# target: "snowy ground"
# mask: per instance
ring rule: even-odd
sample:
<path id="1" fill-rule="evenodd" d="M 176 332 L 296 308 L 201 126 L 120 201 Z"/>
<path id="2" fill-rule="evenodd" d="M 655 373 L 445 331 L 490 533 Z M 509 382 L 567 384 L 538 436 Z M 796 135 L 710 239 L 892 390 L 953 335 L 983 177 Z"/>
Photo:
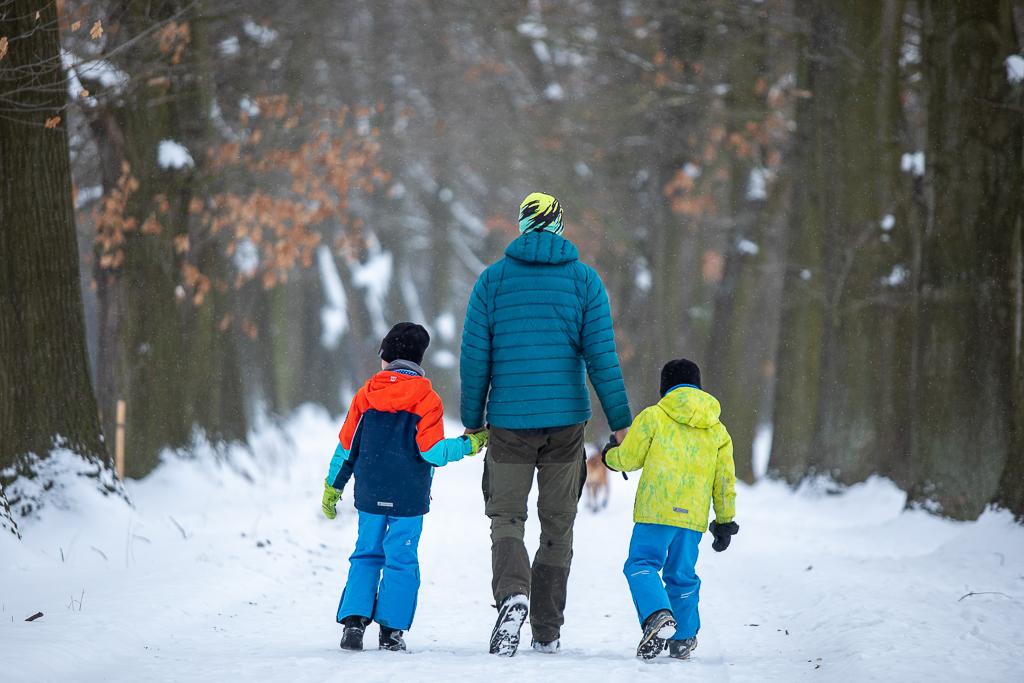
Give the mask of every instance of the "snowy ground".
<path id="1" fill-rule="evenodd" d="M 482 512 L 479 457 L 438 471 L 421 546 L 423 587 L 407 653 L 341 653 L 334 615 L 356 529 L 348 495 L 336 522 L 324 520 L 318 508 L 323 476 L 338 424 L 313 410 L 304 410 L 287 426 L 288 440 L 264 434 L 259 467 L 251 465 L 254 481 L 209 461 L 171 462 L 145 481 L 130 484 L 134 510 L 107 498 L 47 514 L 24 525 L 25 542 L 0 538 L 0 670 L 4 681 L 292 681 L 485 680 L 489 681 L 582 680 L 870 681 L 1024 680 L 1019 648 L 1024 638 L 1024 531 L 1003 514 L 989 513 L 976 523 L 953 523 L 918 512 L 902 513 L 903 495 L 885 481 L 873 481 L 837 496 L 809 490 L 794 494 L 774 483 L 738 491 L 740 533 L 727 553 L 712 554 L 709 541 L 702 542 L 702 629 L 693 661 L 638 662 L 633 655 L 638 629 L 621 570 L 630 531 L 631 484 L 614 478 L 611 506 L 599 514 L 580 512 L 562 653 L 553 657 L 526 650 L 510 661 L 485 654 L 494 612 L 490 607 L 488 523 Z M 45 615 L 31 624 L 23 620 L 39 610 Z"/>

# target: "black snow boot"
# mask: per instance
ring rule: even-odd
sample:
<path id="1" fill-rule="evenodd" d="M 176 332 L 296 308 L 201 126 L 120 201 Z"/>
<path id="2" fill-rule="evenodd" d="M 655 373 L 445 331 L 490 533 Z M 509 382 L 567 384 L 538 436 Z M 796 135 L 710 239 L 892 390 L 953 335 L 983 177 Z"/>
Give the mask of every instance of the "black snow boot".
<path id="1" fill-rule="evenodd" d="M 352 651 L 363 651 L 363 640 L 366 627 L 370 621 L 368 618 L 360 616 L 348 616 L 341 621 L 344 627 L 343 635 L 340 644 L 341 649 Z"/>
<path id="2" fill-rule="evenodd" d="M 505 598 L 499 607 L 498 617 L 491 635 L 489 653 L 500 656 L 511 657 L 516 654 L 520 639 L 520 631 L 528 615 L 529 600 L 526 595 L 516 594 Z"/>
<path id="3" fill-rule="evenodd" d="M 380 628 L 379 639 L 379 649 L 391 651 L 406 651 L 406 644 L 403 637 L 403 631 L 387 627 L 382 625 Z"/>
<path id="4" fill-rule="evenodd" d="M 667 636 L 671 635 L 672 631 L 676 627 L 676 622 L 672 613 L 668 610 L 663 609 L 650 614 L 643 624 L 643 635 L 636 652 L 637 657 L 645 659 L 653 659 L 665 649 Z"/>
<path id="5" fill-rule="evenodd" d="M 668 640 L 669 656 L 678 659 L 689 659 L 692 652 L 696 647 L 697 643 L 696 637 L 679 640 Z"/>

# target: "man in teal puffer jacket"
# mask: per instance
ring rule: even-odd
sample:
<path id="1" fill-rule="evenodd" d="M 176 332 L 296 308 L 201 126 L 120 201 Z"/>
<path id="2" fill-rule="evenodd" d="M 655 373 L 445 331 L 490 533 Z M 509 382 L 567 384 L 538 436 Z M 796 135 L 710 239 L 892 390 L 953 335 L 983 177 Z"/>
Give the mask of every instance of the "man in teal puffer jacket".
<path id="1" fill-rule="evenodd" d="M 610 307 L 605 288 L 594 269 L 580 262 L 577 248 L 562 236 L 562 207 L 553 196 L 534 192 L 521 203 L 519 226 L 521 235 L 507 247 L 504 258 L 486 269 L 477 280 L 468 305 L 461 350 L 461 418 L 469 434 L 490 425 L 490 447 L 486 455 L 483 488 L 487 516 L 491 519 L 493 593 L 499 612 L 490 643 L 490 653 L 512 657 L 518 648 L 520 630 L 529 612 L 535 650 L 551 653 L 558 652 L 572 551 L 572 530 L 586 474 L 583 443 L 585 423 L 592 417 L 586 375 L 591 380 L 609 424 L 621 443 L 632 417 L 615 347 Z M 536 469 L 539 490 L 538 513 L 541 525 L 540 545 L 531 567 L 524 541 L 527 500 Z"/>

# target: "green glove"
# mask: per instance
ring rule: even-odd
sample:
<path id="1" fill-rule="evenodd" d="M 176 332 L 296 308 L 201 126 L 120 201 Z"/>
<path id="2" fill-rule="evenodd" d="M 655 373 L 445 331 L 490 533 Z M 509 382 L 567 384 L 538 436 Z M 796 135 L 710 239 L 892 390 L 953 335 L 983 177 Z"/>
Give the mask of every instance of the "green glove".
<path id="1" fill-rule="evenodd" d="M 484 430 L 466 435 L 470 443 L 471 449 L 469 455 L 472 456 L 478 454 L 480 450 L 486 446 L 489 438 L 489 430 Z"/>
<path id="2" fill-rule="evenodd" d="M 325 480 L 324 485 L 324 491 L 322 501 L 322 509 L 324 514 L 327 518 L 332 520 L 336 518 L 336 506 L 342 495 L 342 491 L 337 489 L 332 486 Z"/>

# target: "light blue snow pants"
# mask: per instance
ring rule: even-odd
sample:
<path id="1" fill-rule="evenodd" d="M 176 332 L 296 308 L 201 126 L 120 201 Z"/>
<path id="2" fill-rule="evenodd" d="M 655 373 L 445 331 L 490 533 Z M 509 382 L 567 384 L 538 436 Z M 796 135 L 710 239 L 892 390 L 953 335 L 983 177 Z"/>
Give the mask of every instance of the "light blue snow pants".
<path id="1" fill-rule="evenodd" d="M 701 532 L 666 525 L 637 523 L 634 527 L 629 549 L 629 554 L 623 569 L 641 625 L 655 611 L 669 609 L 677 621 L 677 629 L 673 638 L 678 640 L 694 637 L 700 629 L 698 607 L 700 580 L 694 572 Z"/>
<path id="2" fill-rule="evenodd" d="M 423 523 L 423 516 L 407 517 L 395 517 L 373 514 L 360 511 L 355 549 L 351 556 L 348 577 L 337 612 L 337 619 L 339 623 L 346 617 L 355 615 L 369 618 L 381 625 L 406 631 L 411 626 L 416 608 L 420 577 L 417 551 Z"/>

